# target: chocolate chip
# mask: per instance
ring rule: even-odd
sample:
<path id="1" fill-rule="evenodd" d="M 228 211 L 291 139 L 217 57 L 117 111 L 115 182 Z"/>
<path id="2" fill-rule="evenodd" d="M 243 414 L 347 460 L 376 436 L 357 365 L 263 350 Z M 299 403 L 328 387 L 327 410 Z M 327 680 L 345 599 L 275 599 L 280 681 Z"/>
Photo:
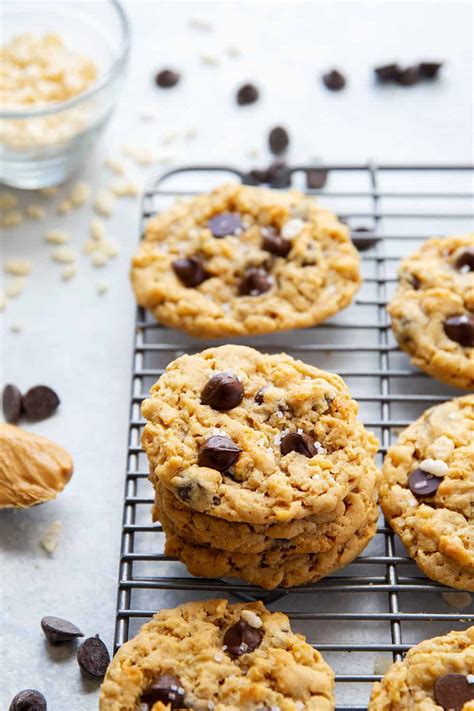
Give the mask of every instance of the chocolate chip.
<path id="1" fill-rule="evenodd" d="M 41 627 L 48 641 L 52 644 L 56 644 L 70 641 L 76 638 L 85 636 L 80 629 L 68 621 L 54 616 L 47 616 L 42 618 L 41 623 Z"/>
<path id="2" fill-rule="evenodd" d="M 454 673 L 449 673 L 437 678 L 434 687 L 434 693 L 437 704 L 441 705 L 445 711 L 461 711 L 464 705 L 469 701 L 474 700 L 474 684 L 470 684 L 466 676 L 462 674 Z"/>
<path id="3" fill-rule="evenodd" d="M 463 268 L 468 267 L 468 271 L 474 271 L 474 248 L 468 248 L 460 253 L 457 258 L 455 264 L 456 269 L 465 271 Z"/>
<path id="4" fill-rule="evenodd" d="M 374 68 L 375 75 L 380 82 L 385 82 L 396 81 L 398 77 L 401 70 L 398 64 L 393 63 L 391 64 L 385 65 Z"/>
<path id="5" fill-rule="evenodd" d="M 187 258 L 181 258 L 177 259 L 172 262 L 172 267 L 176 275 L 186 287 L 196 287 L 205 281 L 209 276 L 206 272 L 202 261 L 197 257 L 189 257 Z"/>
<path id="6" fill-rule="evenodd" d="M 7 422 L 13 424 L 17 423 L 22 413 L 22 395 L 19 389 L 14 384 L 6 384 L 3 390 L 2 401 L 3 413 Z"/>
<path id="7" fill-rule="evenodd" d="M 324 84 L 329 90 L 334 91 L 338 91 L 344 88 L 346 84 L 346 80 L 344 76 L 341 72 L 335 69 L 328 72 L 322 76 L 322 80 Z"/>
<path id="8" fill-rule="evenodd" d="M 418 71 L 420 76 L 427 79 L 433 79 L 437 78 L 439 71 L 443 64 L 443 62 L 421 62 L 418 66 Z"/>
<path id="9" fill-rule="evenodd" d="M 441 482 L 441 479 L 430 474 L 420 468 L 416 468 L 408 477 L 408 485 L 413 494 L 418 497 L 432 496 L 437 490 Z"/>
<path id="10" fill-rule="evenodd" d="M 193 488 L 191 484 L 184 484 L 177 487 L 176 492 L 178 498 L 184 502 L 189 502 L 192 497 L 192 492 Z"/>
<path id="11" fill-rule="evenodd" d="M 261 229 L 263 237 L 262 244 L 263 249 L 277 256 L 286 257 L 292 248 L 292 242 L 279 234 L 276 229 L 270 226 Z"/>
<path id="12" fill-rule="evenodd" d="M 211 377 L 205 386 L 201 394 L 201 402 L 217 410 L 224 411 L 229 410 L 240 404 L 243 398 L 244 392 L 242 384 L 236 376 L 230 373 L 218 373 Z"/>
<path id="13" fill-rule="evenodd" d="M 246 273 L 240 285 L 239 290 L 240 295 L 258 296 L 268 291 L 272 288 L 273 283 L 271 278 L 265 270 L 260 268 L 251 268 Z"/>
<path id="14" fill-rule="evenodd" d="M 14 698 L 13 698 L 9 707 L 9 711 L 47 711 L 47 703 L 45 697 L 38 690 L 26 689 L 16 694 Z"/>
<path id="15" fill-rule="evenodd" d="M 264 393 L 266 389 L 267 388 L 261 388 L 256 394 L 254 400 L 255 398 L 255 402 L 259 405 L 263 404 L 264 400 Z"/>
<path id="16" fill-rule="evenodd" d="M 412 66 L 402 70 L 398 72 L 397 76 L 395 80 L 399 85 L 406 86 L 413 86 L 418 82 L 420 78 L 417 66 Z"/>
<path id="17" fill-rule="evenodd" d="M 285 188 L 291 186 L 291 175 L 286 163 L 282 160 L 276 160 L 271 163 L 268 169 L 269 183 L 272 188 Z"/>
<path id="18" fill-rule="evenodd" d="M 234 235 L 241 231 L 243 227 L 239 214 L 231 212 L 224 212 L 216 215 L 209 220 L 207 224 L 208 227 L 211 231 L 214 237 L 221 238 L 230 235 Z"/>
<path id="19" fill-rule="evenodd" d="M 280 451 L 283 456 L 293 451 L 303 455 L 309 458 L 313 457 L 317 452 L 313 438 L 306 434 L 297 432 L 289 432 L 283 436 L 280 443 Z"/>
<path id="20" fill-rule="evenodd" d="M 275 155 L 279 155 L 284 152 L 285 152 L 288 147 L 289 143 L 289 136 L 287 132 L 284 127 L 279 126 L 275 126 L 270 132 L 268 140 L 269 144 L 270 151 Z"/>
<path id="21" fill-rule="evenodd" d="M 228 628 L 223 637 L 223 642 L 226 648 L 226 652 L 232 657 L 238 657 L 246 653 L 252 652 L 259 647 L 262 641 L 264 634 L 262 630 L 252 627 L 244 620 L 240 620 Z"/>
<path id="22" fill-rule="evenodd" d="M 259 92 L 255 85 L 250 83 L 246 83 L 239 88 L 236 94 L 236 100 L 238 105 L 246 105 L 251 104 L 257 101 L 259 97 Z"/>
<path id="23" fill-rule="evenodd" d="M 464 347 L 474 347 L 474 314 L 462 314 L 448 317 L 444 323 L 444 331 L 449 338 Z"/>
<path id="24" fill-rule="evenodd" d="M 110 661 L 110 655 L 105 645 L 97 634 L 95 637 L 87 638 L 80 646 L 77 653 L 77 661 L 82 671 L 90 676 L 100 678 L 104 676 Z"/>
<path id="25" fill-rule="evenodd" d="M 207 439 L 202 446 L 199 452 L 198 459 L 198 465 L 210 468 L 218 471 L 223 472 L 230 468 L 237 460 L 242 450 L 227 436 L 215 435 Z"/>
<path id="26" fill-rule="evenodd" d="M 311 168 L 306 171 L 306 179 L 307 187 L 311 189 L 320 189 L 324 187 L 327 181 L 328 173 L 329 171 L 323 169 Z"/>
<path id="27" fill-rule="evenodd" d="M 155 83 L 161 88 L 171 88 L 175 86 L 179 81 L 181 77 L 180 73 L 174 70 L 170 69 L 163 69 L 157 73 L 155 79 Z"/>
<path id="28" fill-rule="evenodd" d="M 56 393 L 50 387 L 41 385 L 30 388 L 23 397 L 22 403 L 26 416 L 31 420 L 42 420 L 52 415 L 60 404 L 60 400 Z"/>
<path id="29" fill-rule="evenodd" d="M 156 702 L 161 702 L 164 704 L 169 704 L 172 708 L 182 708 L 182 703 L 185 697 L 185 691 L 179 678 L 173 675 L 167 674 L 163 674 L 156 678 L 145 690 L 142 694 L 140 700 L 143 703 L 148 704 L 150 710 Z"/>
<path id="30" fill-rule="evenodd" d="M 249 171 L 244 182 L 251 185 L 257 185 L 271 182 L 270 181 L 270 174 L 269 169 L 253 169 Z"/>
<path id="31" fill-rule="evenodd" d="M 414 274 L 410 275 L 409 280 L 410 284 L 414 290 L 419 290 L 420 286 L 421 286 L 421 282 L 418 276 Z"/>

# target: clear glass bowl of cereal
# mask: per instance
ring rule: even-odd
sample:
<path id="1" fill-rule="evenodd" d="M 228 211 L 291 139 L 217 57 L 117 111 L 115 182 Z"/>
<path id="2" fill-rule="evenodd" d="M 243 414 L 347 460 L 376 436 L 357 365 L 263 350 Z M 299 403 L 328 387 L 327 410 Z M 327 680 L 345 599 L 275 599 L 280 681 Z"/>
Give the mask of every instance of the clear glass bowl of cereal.
<path id="1" fill-rule="evenodd" d="M 116 0 L 94 0 L 58 2 L 53 0 L 22 2 L 18 0 L 3 0 L 1 10 L 0 85 L 0 181 L 11 186 L 29 189 L 42 188 L 60 183 L 76 169 L 87 155 L 106 124 L 115 106 L 127 63 L 130 41 L 129 23 L 121 4 Z"/>

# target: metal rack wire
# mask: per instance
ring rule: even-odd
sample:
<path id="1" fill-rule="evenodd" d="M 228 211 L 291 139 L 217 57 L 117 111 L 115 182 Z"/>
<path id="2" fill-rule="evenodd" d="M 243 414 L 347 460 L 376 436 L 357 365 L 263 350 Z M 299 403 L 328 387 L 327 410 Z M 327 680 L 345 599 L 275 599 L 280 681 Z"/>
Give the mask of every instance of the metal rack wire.
<path id="1" fill-rule="evenodd" d="M 195 599 L 224 596 L 234 599 L 261 599 L 272 609 L 280 609 L 289 614 L 294 629 L 303 631 L 336 670 L 337 709 L 366 710 L 372 682 L 379 678 L 385 664 L 400 658 L 411 645 L 427 637 L 465 627 L 474 614 L 473 604 L 461 612 L 448 605 L 442 594 L 450 591 L 422 576 L 382 518 L 375 538 L 356 562 L 322 581 L 289 591 L 277 590 L 269 593 L 242 582 L 192 578 L 182 565 L 164 555 L 162 527 L 150 523 L 152 489 L 147 480 L 147 463 L 140 447 L 141 426 L 140 402 L 171 359 L 185 352 L 197 351 L 209 345 L 162 327 L 138 307 L 133 348 L 132 387 L 115 638 L 115 647 L 122 645 L 158 609 Z M 337 165 L 317 166 L 329 171 L 328 188 L 307 191 L 348 221 L 361 248 L 364 285 L 350 309 L 315 329 L 246 339 L 247 343 L 264 351 L 286 350 L 290 354 L 343 375 L 360 404 L 362 421 L 380 437 L 382 456 L 401 429 L 427 408 L 457 393 L 414 370 L 393 339 L 384 307 L 395 286 L 397 261 L 432 234 L 462 233 L 473 229 L 473 165 L 378 165 L 371 163 L 361 165 Z M 228 179 L 247 182 L 248 174 L 227 166 L 193 166 L 171 171 L 151 182 L 143 197 L 142 230 L 146 219 L 176 199 L 204 191 Z M 303 187 L 308 166 L 296 166 L 288 172 L 293 187 Z M 370 232 L 356 232 L 362 226 Z"/>

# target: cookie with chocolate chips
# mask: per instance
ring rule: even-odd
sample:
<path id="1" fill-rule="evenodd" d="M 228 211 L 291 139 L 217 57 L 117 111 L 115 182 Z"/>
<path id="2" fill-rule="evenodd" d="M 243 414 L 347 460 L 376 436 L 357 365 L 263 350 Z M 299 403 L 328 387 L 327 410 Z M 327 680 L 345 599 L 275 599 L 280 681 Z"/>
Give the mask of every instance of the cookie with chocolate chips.
<path id="1" fill-rule="evenodd" d="M 318 651 L 308 644 L 303 636 L 292 632 L 288 618 L 280 612 L 270 613 L 261 602 L 229 604 L 227 600 L 212 600 L 184 604 L 174 609 L 162 610 L 143 626 L 135 637 L 123 645 L 112 660 L 101 688 L 99 711 L 127 711 L 165 709 L 189 709 L 229 711 L 253 711 L 266 708 L 294 711 L 305 708 L 321 711 L 332 711 L 334 707 L 334 673 Z"/>
<path id="2" fill-rule="evenodd" d="M 314 200 L 294 191 L 287 192 L 227 183 L 213 191 L 179 203 L 167 211 L 153 217 L 146 227 L 144 238 L 132 263 L 131 280 L 138 302 L 165 325 L 183 330 L 197 337 L 216 337 L 265 333 L 316 325 L 349 305 L 361 282 L 358 253 L 351 242 L 348 228 L 332 213 L 319 206 Z"/>
<path id="3" fill-rule="evenodd" d="M 412 363 L 440 381 L 465 389 L 474 390 L 474 232 L 469 235 L 427 240 L 415 254 L 402 261 L 399 271 L 399 286 L 388 307 L 393 331 L 401 348 L 411 356 Z"/>

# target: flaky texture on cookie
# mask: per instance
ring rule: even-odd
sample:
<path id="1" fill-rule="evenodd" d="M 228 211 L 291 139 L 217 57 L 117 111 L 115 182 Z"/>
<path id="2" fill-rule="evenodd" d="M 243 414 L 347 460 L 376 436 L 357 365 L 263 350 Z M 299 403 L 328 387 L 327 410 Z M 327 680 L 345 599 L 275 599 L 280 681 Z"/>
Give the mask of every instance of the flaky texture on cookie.
<path id="1" fill-rule="evenodd" d="M 409 650 L 404 660 L 393 664 L 380 682 L 375 682 L 369 704 L 369 711 L 441 711 L 450 707 L 439 703 L 441 693 L 436 698 L 436 681 L 447 674 L 457 674 L 466 676 L 474 674 L 474 626 L 465 631 L 455 632 L 423 641 Z M 451 695 L 452 708 L 463 711 L 474 711 L 474 697 L 461 706 L 455 705 L 454 691 Z M 456 689 L 456 683 L 451 680 L 452 688 Z M 442 699 L 450 693 L 444 691 Z"/>
<path id="2" fill-rule="evenodd" d="M 474 591 L 474 395 L 469 395 L 440 404 L 428 410 L 401 434 L 396 444 L 389 448 L 382 470 L 382 481 L 380 489 L 380 502 L 386 518 L 397 533 L 410 554 L 427 576 L 447 586 Z M 428 473 L 428 484 L 438 486 L 435 492 L 427 496 L 415 495 L 410 487 L 410 476 L 417 468 Z M 438 476 L 433 479 L 432 471 L 438 471 Z"/>
<path id="3" fill-rule="evenodd" d="M 375 476 L 373 460 L 379 442 L 356 419 L 358 408 L 342 378 L 296 360 L 285 354 L 266 355 L 248 347 L 228 345 L 181 357 L 172 362 L 152 389 L 150 398 L 143 402 L 142 411 L 147 423 L 143 431 L 142 444 L 150 463 L 150 479 L 154 484 L 159 482 L 193 510 L 230 521 L 246 522 L 255 525 L 268 525 L 332 512 L 363 475 Z M 229 409 L 216 409 L 206 398 L 207 388 L 223 376 L 240 394 L 240 401 Z"/>
<path id="4" fill-rule="evenodd" d="M 399 270 L 399 286 L 388 307 L 393 331 L 402 349 L 406 351 L 415 365 L 440 381 L 462 388 L 474 390 L 474 233 L 463 236 L 430 239 L 414 254 L 402 261 Z"/>
<path id="5" fill-rule="evenodd" d="M 358 253 L 352 244 L 349 231 L 333 213 L 318 206 L 313 200 L 295 191 L 284 192 L 235 184 L 225 184 L 211 192 L 177 204 L 149 221 L 137 254 L 132 261 L 131 278 L 137 301 L 165 325 L 181 329 L 197 337 L 256 334 L 310 326 L 320 323 L 348 305 L 361 282 Z"/>
<path id="6" fill-rule="evenodd" d="M 288 618 L 280 612 L 270 613 L 261 602 L 230 605 L 226 599 L 184 604 L 174 609 L 161 611 L 142 627 L 137 636 L 122 646 L 111 662 L 101 689 L 99 711 L 137 711 L 142 708 L 163 711 L 171 707 L 165 703 L 142 701 L 153 696 L 150 691 L 164 675 L 173 677 L 181 700 L 173 708 L 194 709 L 198 711 L 254 711 L 272 707 L 285 711 L 331 711 L 334 707 L 334 673 L 319 653 L 306 642 L 304 637 L 291 631 Z M 229 645 L 227 630 L 237 624 L 244 643 L 238 650 Z"/>

